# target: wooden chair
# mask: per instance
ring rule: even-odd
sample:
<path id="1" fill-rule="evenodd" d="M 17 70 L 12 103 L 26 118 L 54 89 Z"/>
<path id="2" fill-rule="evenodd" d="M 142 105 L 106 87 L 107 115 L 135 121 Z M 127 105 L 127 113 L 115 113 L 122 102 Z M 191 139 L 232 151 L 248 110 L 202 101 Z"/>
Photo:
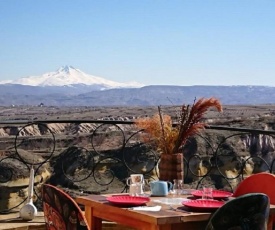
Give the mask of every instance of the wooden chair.
<path id="1" fill-rule="evenodd" d="M 43 208 L 47 230 L 65 230 L 69 229 L 84 230 L 89 230 L 89 228 L 86 219 L 78 205 L 69 195 L 60 189 L 52 185 L 48 184 L 44 184 L 42 188 L 42 194 Z"/>
<path id="2" fill-rule="evenodd" d="M 209 221 L 205 230 L 253 230 L 267 230 L 267 225 L 269 214 L 269 205 L 270 205 L 268 196 L 262 193 L 250 193 L 236 198 L 231 200 L 226 203 L 213 214 Z"/>

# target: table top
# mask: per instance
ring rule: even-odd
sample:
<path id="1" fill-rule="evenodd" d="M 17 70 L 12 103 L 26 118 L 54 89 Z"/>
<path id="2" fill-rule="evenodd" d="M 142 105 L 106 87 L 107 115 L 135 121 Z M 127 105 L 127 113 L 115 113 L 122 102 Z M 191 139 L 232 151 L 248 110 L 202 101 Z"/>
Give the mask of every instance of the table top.
<path id="1" fill-rule="evenodd" d="M 197 212 L 189 210 L 179 203 L 178 204 L 174 203 L 170 205 L 164 200 L 167 199 L 171 200 L 176 197 L 167 196 L 169 197 L 150 197 L 150 201 L 145 206 L 152 206 L 161 205 L 161 211 L 143 211 L 134 210 L 128 207 L 121 207 L 110 203 L 106 198 L 111 195 L 89 195 L 87 196 L 81 196 L 76 198 L 77 203 L 87 206 L 90 206 L 99 211 L 95 212 L 100 214 L 98 215 L 105 215 L 100 212 L 107 213 L 105 212 L 120 214 L 126 217 L 146 220 L 148 222 L 157 224 L 178 223 L 194 221 L 207 221 L 212 213 L 210 212 Z M 177 199 L 181 198 L 186 200 L 186 196 L 182 195 L 182 196 L 175 198 Z M 165 201 L 160 203 L 159 200 L 163 200 Z M 173 209 L 170 209 L 172 205 Z M 123 195 L 128 195 L 126 194 L 120 194 Z M 176 208 L 180 207 L 180 209 Z"/>

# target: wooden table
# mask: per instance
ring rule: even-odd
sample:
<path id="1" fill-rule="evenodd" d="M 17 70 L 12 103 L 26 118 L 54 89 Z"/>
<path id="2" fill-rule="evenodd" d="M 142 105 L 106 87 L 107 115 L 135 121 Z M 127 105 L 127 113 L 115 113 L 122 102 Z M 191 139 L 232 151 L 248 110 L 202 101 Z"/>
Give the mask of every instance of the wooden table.
<path id="1" fill-rule="evenodd" d="M 76 197 L 76 202 L 85 206 L 85 215 L 91 229 L 92 230 L 102 230 L 102 220 L 106 220 L 119 223 L 127 226 L 142 230 L 159 230 L 194 229 L 204 229 L 207 223 L 209 218 L 212 213 L 207 212 L 203 213 L 199 212 L 190 212 L 192 213 L 171 210 L 171 208 L 167 205 L 154 202 L 154 200 L 159 199 L 158 197 L 150 197 L 151 201 L 147 204 L 148 206 L 157 205 L 161 205 L 162 209 L 156 212 L 148 211 L 137 211 L 125 208 L 118 207 L 111 204 L 106 200 L 107 196 L 97 195 L 90 195 L 88 196 Z"/>
<path id="2" fill-rule="evenodd" d="M 106 200 L 107 195 L 104 196 L 100 195 L 90 195 L 86 196 L 77 197 L 76 200 L 77 203 L 84 205 L 85 209 L 85 215 L 91 230 L 102 230 L 102 220 L 106 220 L 119 223 L 127 226 L 142 230 L 179 230 L 177 229 L 185 230 L 190 229 L 194 230 L 199 229 L 197 230 L 205 229 L 208 221 L 212 213 L 208 212 L 185 212 L 170 210 L 172 209 L 168 205 L 160 204 L 153 201 L 160 198 L 156 197 L 150 197 L 151 201 L 146 206 L 158 205 L 162 205 L 162 209 L 156 212 L 150 211 L 137 211 L 126 208 L 122 208 L 111 204 Z M 270 215 L 275 213 L 275 205 L 270 205 Z M 270 222 L 272 219 L 270 216 Z"/>

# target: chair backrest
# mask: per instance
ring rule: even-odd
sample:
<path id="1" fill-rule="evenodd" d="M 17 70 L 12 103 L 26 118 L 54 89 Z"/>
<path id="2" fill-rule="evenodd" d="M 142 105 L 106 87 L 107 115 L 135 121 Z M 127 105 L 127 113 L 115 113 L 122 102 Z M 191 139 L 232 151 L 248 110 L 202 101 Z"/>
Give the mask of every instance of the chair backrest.
<path id="1" fill-rule="evenodd" d="M 206 230 L 226 230 L 230 229 L 247 230 L 267 230 L 267 224 L 269 216 L 269 197 L 262 193 L 250 193 L 236 198 L 231 200 L 226 203 L 215 212 L 210 219 L 206 228 Z"/>
<path id="2" fill-rule="evenodd" d="M 42 188 L 42 194 L 43 208 L 47 230 L 55 229 L 64 230 L 70 229 L 85 230 L 89 230 L 87 222 L 84 215 L 83 215 L 82 211 L 74 200 L 66 193 L 60 189 L 52 185 L 48 184 L 44 184 Z"/>
<path id="3" fill-rule="evenodd" d="M 270 173 L 263 172 L 261 173 L 254 174 L 248 177 L 241 182 L 236 189 L 233 195 L 233 197 L 237 197 L 248 193 L 263 193 L 269 196 L 271 204 L 275 204 L 275 177 L 274 175 Z"/>

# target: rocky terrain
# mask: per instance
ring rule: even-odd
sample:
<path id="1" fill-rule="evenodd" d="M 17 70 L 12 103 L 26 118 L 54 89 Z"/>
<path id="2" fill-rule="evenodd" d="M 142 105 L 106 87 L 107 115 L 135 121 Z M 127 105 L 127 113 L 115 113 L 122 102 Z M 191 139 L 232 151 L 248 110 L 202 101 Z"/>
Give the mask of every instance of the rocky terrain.
<path id="1" fill-rule="evenodd" d="M 80 119 L 118 120 L 123 120 L 125 121 L 132 120 L 138 117 L 145 116 L 150 116 L 158 112 L 157 106 L 85 106 L 62 107 L 48 106 L 41 104 L 36 106 L 0 106 L 0 122 L 13 121 L 23 121 L 67 119 Z M 226 120 L 229 119 L 244 119 L 274 116 L 275 114 L 275 104 L 269 104 L 265 105 L 223 105 L 223 113 L 218 113 L 215 111 L 210 111 L 206 114 L 206 118 Z M 163 112 L 175 117 L 176 111 L 180 108 L 177 106 L 161 106 Z"/>

